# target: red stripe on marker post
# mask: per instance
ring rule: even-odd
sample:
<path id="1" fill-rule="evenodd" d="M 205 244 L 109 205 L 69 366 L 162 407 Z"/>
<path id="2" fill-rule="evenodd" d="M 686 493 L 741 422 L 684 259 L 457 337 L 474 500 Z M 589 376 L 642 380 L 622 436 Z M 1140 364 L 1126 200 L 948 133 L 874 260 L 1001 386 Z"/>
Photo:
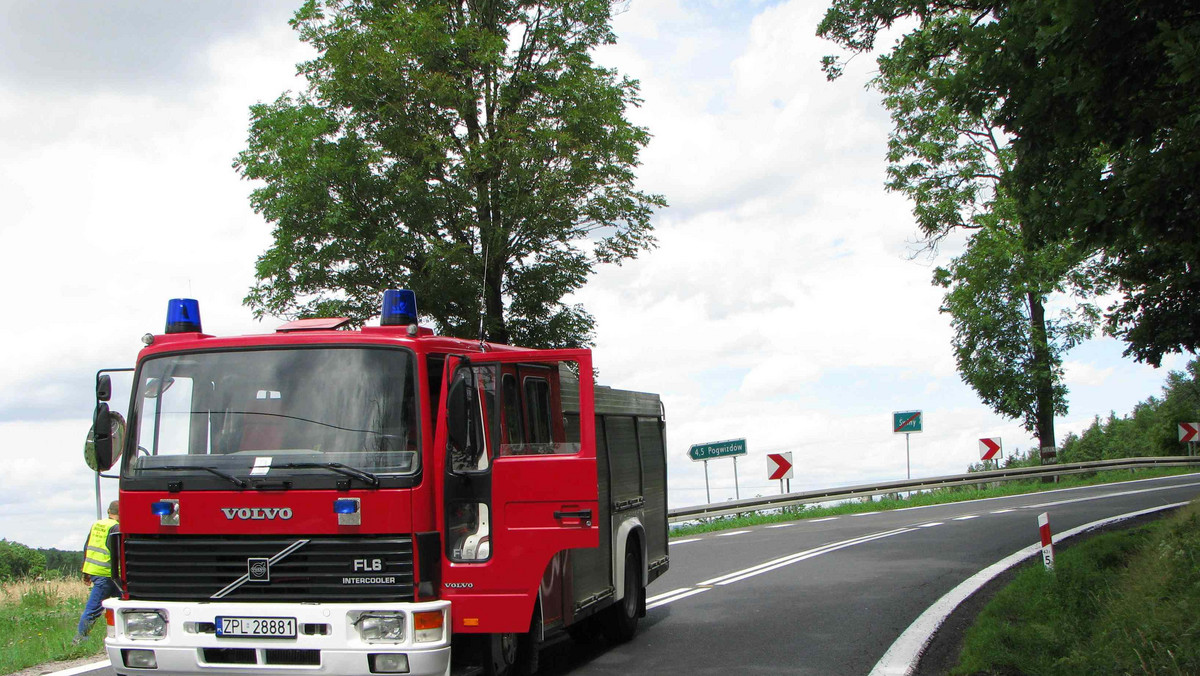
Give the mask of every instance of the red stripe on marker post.
<path id="1" fill-rule="evenodd" d="M 1038 516 L 1038 521 L 1041 540 L 1042 556 L 1044 565 L 1047 570 L 1053 570 L 1054 566 L 1054 556 L 1052 535 L 1048 519 L 1048 513 L 1043 513 Z"/>

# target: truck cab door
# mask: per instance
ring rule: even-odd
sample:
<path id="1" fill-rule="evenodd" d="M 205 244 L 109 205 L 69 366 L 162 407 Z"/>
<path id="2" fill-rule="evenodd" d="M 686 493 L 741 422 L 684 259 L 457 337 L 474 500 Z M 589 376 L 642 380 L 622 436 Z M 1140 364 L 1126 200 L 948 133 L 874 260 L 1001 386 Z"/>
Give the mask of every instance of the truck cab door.
<path id="1" fill-rule="evenodd" d="M 568 549 L 597 547 L 599 540 L 592 370 L 590 350 L 558 350 L 550 351 L 510 351 L 447 357 L 435 441 L 434 471 L 438 474 L 438 518 L 444 534 L 441 596 L 452 601 L 455 632 L 518 633 L 530 630 L 530 619 L 543 573 L 557 554 Z M 578 378 L 578 400 L 564 407 L 560 377 Z M 534 373 L 515 389 L 504 378 Z M 570 425 L 565 418 L 567 409 L 579 419 Z M 515 410 L 522 413 L 520 424 L 510 418 Z"/>

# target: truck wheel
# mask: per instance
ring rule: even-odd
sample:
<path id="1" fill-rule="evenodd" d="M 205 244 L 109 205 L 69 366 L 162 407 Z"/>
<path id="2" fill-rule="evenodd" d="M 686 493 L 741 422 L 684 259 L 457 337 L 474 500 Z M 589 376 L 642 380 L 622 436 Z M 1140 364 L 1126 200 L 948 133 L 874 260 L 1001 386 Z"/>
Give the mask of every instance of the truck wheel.
<path id="1" fill-rule="evenodd" d="M 640 584 L 640 578 L 641 568 L 638 554 L 631 548 L 625 555 L 624 597 L 620 601 L 609 609 L 609 616 L 605 628 L 605 632 L 611 642 L 618 643 L 627 642 L 633 638 L 637 628 L 642 595 L 643 591 Z"/>
<path id="2" fill-rule="evenodd" d="M 518 635 L 514 633 L 505 633 L 503 634 L 490 634 L 484 642 L 483 671 L 486 676 L 507 676 L 512 673 L 517 660 L 518 644 Z"/>

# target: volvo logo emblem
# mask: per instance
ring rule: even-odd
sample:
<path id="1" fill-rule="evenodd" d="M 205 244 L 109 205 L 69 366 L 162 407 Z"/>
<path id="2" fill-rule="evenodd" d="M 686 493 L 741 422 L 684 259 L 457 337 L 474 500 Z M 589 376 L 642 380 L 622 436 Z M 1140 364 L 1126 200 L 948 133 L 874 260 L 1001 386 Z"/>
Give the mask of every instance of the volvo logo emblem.
<path id="1" fill-rule="evenodd" d="M 269 582 L 270 563 L 270 559 L 266 558 L 247 558 L 248 570 L 248 582 Z"/>
<path id="2" fill-rule="evenodd" d="M 293 515 L 293 509 L 284 507 L 286 508 L 222 508 L 221 511 L 228 520 L 234 520 L 235 518 L 241 520 L 272 520 L 276 519 L 285 520 L 291 519 Z"/>

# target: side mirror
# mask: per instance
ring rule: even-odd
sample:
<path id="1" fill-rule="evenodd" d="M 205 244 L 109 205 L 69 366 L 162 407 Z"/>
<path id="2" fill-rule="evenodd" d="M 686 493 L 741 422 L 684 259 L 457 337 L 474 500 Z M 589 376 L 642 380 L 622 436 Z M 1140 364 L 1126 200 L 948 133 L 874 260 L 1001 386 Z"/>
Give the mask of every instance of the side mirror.
<path id="1" fill-rule="evenodd" d="M 112 388 L 111 377 L 107 374 L 102 374 L 97 377 L 96 392 L 96 397 L 98 402 L 108 402 L 111 397 Z"/>
<path id="2" fill-rule="evenodd" d="M 107 404 L 102 402 L 96 408 L 92 427 L 85 442 L 84 452 L 85 462 L 90 469 L 100 472 L 110 469 L 115 463 L 119 456 L 126 432 L 126 423 L 119 413 L 111 412 Z"/>

